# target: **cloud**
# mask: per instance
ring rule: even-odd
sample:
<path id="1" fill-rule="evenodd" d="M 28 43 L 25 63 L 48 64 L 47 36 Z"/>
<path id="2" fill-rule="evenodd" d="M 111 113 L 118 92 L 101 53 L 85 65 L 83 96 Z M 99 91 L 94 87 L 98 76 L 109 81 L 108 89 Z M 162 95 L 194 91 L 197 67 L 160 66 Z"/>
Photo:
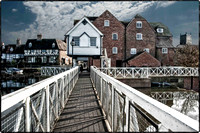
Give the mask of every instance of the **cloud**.
<path id="1" fill-rule="evenodd" d="M 13 8 L 12 11 L 13 12 L 17 12 L 18 10 Z"/>
<path id="2" fill-rule="evenodd" d="M 166 7 L 171 5 L 175 3 L 177 1 L 160 1 L 158 2 L 157 3 L 156 9 L 157 8 Z"/>
<path id="3" fill-rule="evenodd" d="M 109 10 L 116 18 L 122 21 L 125 20 L 130 20 L 138 13 L 140 14 L 144 12 L 151 7 L 156 5 L 160 7 L 165 7 L 170 5 L 174 3 L 175 2 L 164 2 L 166 3 L 160 2 L 151 1 L 147 2 L 130 2 L 126 1 L 122 2 L 102 2 L 104 1 L 96 2 L 80 2 L 82 1 L 76 2 L 69 2 L 71 1 L 63 2 L 53 2 L 37 1 L 39 2 L 33 1 L 29 1 L 27 2 L 23 2 L 26 8 L 36 15 L 36 19 L 33 23 L 29 25 L 29 27 L 23 30 L 15 32 L 11 32 L 11 36 L 9 37 L 14 37 L 15 40 L 17 36 L 18 37 L 21 38 L 23 43 L 25 43 L 27 39 L 32 38 L 36 38 L 36 37 L 38 33 L 42 33 L 44 38 L 55 38 L 63 40 L 64 39 L 64 35 L 69 29 L 73 27 L 73 21 L 76 19 L 80 19 L 84 16 L 98 16 L 102 14 L 105 10 Z"/>
<path id="4" fill-rule="evenodd" d="M 128 19 L 132 19 L 133 18 L 135 14 L 144 12 L 147 9 L 152 6 L 153 6 L 154 2 L 68 2 L 41 2 L 43 1 L 37 2 L 30 1 L 28 2 L 23 2 L 24 5 L 32 12 L 37 15 L 35 22 L 34 22 L 26 29 L 19 31 L 15 32 L 11 32 L 12 36 L 17 36 L 21 38 L 24 42 L 29 38 L 36 38 L 37 33 L 42 33 L 44 38 L 51 38 L 64 39 L 64 35 L 72 26 L 73 28 L 73 21 L 76 19 L 80 19 L 84 16 L 98 16 L 102 14 L 105 10 L 109 10 L 114 16 L 120 20 Z"/>

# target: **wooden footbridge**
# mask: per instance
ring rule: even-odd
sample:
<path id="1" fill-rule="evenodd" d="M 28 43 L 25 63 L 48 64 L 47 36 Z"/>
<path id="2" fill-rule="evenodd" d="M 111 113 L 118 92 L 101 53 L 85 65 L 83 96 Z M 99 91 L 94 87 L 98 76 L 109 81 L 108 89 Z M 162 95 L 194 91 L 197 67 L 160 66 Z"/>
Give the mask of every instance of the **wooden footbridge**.
<path id="1" fill-rule="evenodd" d="M 185 131 L 190 132 L 195 132 L 199 131 L 199 122 L 169 107 L 123 83 L 104 73 L 92 66 L 90 72 L 84 72 L 80 73 L 79 68 L 75 67 L 71 69 L 31 85 L 9 94 L 2 96 L 1 111 L 1 131 L 4 132 L 128 132 L 151 132 L 160 131 L 181 132 Z"/>

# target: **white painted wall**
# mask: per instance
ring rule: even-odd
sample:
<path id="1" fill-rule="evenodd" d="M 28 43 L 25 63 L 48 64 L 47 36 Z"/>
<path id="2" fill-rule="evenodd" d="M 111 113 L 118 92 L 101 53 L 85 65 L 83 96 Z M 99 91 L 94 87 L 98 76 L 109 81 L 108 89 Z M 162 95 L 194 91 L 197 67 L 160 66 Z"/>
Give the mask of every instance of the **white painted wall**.
<path id="1" fill-rule="evenodd" d="M 88 23 L 85 25 L 81 23 L 69 34 L 68 43 L 69 50 L 68 54 L 71 55 L 72 53 L 72 47 L 70 43 L 71 42 L 73 37 L 77 37 L 81 36 L 79 46 L 74 46 L 73 51 L 73 55 L 99 55 L 101 54 L 100 51 L 101 44 L 99 44 L 103 41 L 99 41 L 103 38 L 101 38 L 99 33 Z M 96 37 L 96 46 L 90 46 L 90 39 L 86 34 L 82 35 L 84 32 L 88 34 L 91 37 Z"/>

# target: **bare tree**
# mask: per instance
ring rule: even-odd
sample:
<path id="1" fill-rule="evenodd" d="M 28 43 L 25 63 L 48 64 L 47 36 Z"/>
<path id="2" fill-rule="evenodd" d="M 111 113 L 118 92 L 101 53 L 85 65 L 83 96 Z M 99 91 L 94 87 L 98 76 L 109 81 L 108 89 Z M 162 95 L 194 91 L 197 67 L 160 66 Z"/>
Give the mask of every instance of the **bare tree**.
<path id="1" fill-rule="evenodd" d="M 175 65 L 179 66 L 192 67 L 198 67 L 199 65 L 199 51 L 198 46 L 194 45 L 188 45 L 186 44 L 185 46 L 181 48 L 177 48 L 176 50 L 175 59 Z"/>

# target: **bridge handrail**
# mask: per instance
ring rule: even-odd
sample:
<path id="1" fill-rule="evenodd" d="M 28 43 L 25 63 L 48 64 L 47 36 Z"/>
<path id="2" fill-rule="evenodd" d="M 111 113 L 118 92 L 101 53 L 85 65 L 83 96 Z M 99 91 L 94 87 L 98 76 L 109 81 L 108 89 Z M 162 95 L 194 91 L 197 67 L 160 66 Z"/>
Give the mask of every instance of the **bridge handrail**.
<path id="1" fill-rule="evenodd" d="M 111 76 L 111 77 L 120 78 L 147 78 L 151 77 L 166 76 L 199 76 L 198 67 L 191 67 L 173 66 L 163 66 L 161 67 L 116 67 L 98 68 L 98 70 L 99 70 Z"/>
<path id="2" fill-rule="evenodd" d="M 8 127 L 14 131 L 18 131 L 19 125 L 20 127 L 22 116 L 24 119 L 24 131 L 28 132 L 31 131 L 31 125 L 30 123 L 34 120 L 30 120 L 34 118 L 37 123 L 35 127 L 32 127 L 32 129 L 40 131 L 48 132 L 52 130 L 52 126 L 56 119 L 58 119 L 59 115 L 59 114 L 64 107 L 65 102 L 66 103 L 69 96 L 75 84 L 78 79 L 78 75 L 79 69 L 80 68 L 76 67 L 69 70 L 41 81 L 34 84 L 21 89 L 12 93 L 2 96 L 1 105 L 1 114 L 5 114 L 3 113 L 6 112 L 6 114 L 12 114 L 12 112 L 8 112 L 13 110 L 17 113 L 13 113 L 15 116 L 8 115 L 4 118 L 2 119 L 9 119 L 6 121 L 8 121 L 12 122 L 11 118 L 8 117 L 18 117 L 16 118 L 16 122 L 11 125 L 13 127 Z M 19 104 L 23 107 L 22 108 L 16 111 L 15 106 Z M 5 122 L 1 122 L 1 127 L 4 126 Z M 44 116 L 42 118 L 42 115 L 46 115 Z M 45 119 L 46 120 L 41 120 L 41 119 Z M 16 126 L 18 126 L 17 130 Z M 23 108 L 24 110 L 21 109 Z"/>
<path id="3" fill-rule="evenodd" d="M 119 93 L 120 95 L 124 97 L 125 104 L 124 107 L 125 120 L 123 128 L 124 130 L 122 131 L 129 131 L 130 125 L 130 103 L 139 105 L 142 108 L 161 123 L 159 126 L 159 130 L 163 131 L 164 126 L 164 130 L 171 131 L 198 131 L 199 129 L 199 122 L 165 105 L 150 97 L 117 80 L 112 77 L 111 77 L 100 71 L 96 68 L 92 66 L 91 69 L 91 78 L 100 98 L 101 104 L 102 102 L 103 109 L 108 110 L 104 112 L 106 112 L 107 118 L 110 118 L 109 123 L 110 127 L 114 132 L 119 130 L 114 130 L 114 122 L 113 117 L 115 113 L 116 115 L 116 109 L 114 109 L 114 97 L 115 97 L 114 93 L 115 91 Z M 111 95 L 109 95 L 111 101 L 107 100 L 106 104 L 110 107 L 111 105 L 111 117 L 109 113 L 109 111 L 103 104 L 105 99 L 109 92 L 109 88 L 110 88 L 111 92 L 110 91 Z M 102 92 L 104 88 L 106 88 L 106 92 Z M 109 87 L 108 84 L 112 85 Z"/>

